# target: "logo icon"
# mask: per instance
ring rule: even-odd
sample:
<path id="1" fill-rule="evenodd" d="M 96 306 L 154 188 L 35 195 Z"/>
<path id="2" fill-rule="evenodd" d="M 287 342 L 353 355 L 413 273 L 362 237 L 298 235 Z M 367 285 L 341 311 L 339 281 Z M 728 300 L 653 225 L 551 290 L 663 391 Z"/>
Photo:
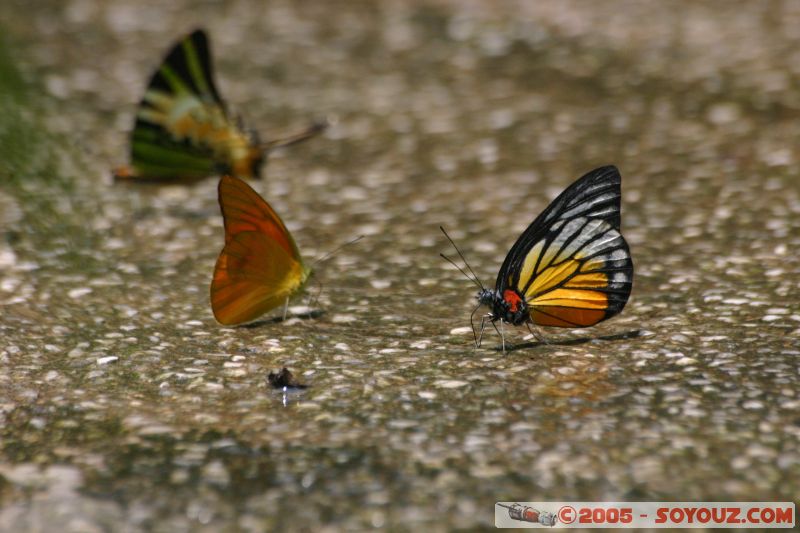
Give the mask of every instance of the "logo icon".
<path id="1" fill-rule="evenodd" d="M 557 516 L 553 513 L 545 511 L 541 511 L 533 508 L 516 503 L 509 505 L 501 503 L 497 503 L 498 506 L 508 509 L 509 517 L 514 520 L 533 523 L 537 523 L 543 526 L 552 527 L 558 522 Z"/>

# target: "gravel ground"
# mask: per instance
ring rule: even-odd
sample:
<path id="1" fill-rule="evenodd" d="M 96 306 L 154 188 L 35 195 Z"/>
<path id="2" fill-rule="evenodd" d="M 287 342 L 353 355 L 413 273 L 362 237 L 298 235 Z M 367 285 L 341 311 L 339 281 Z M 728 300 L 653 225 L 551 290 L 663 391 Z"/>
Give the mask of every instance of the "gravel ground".
<path id="1" fill-rule="evenodd" d="M 0 245 L 0 531 L 77 531 L 353 530 L 371 527 L 435 530 L 493 527 L 495 500 L 800 500 L 800 190 L 800 41 L 800 5 L 792 2 L 481 2 L 477 1 L 177 2 L 98 0 L 9 1 L 0 6 L 5 52 L 28 89 L 0 97 Z M 141 187 L 112 185 L 109 169 L 127 162 L 127 133 L 147 79 L 172 41 L 199 25 L 210 33 L 221 93 L 247 124 L 272 138 L 326 115 L 337 122 L 320 138 L 272 154 L 257 188 L 282 215 L 308 263 L 360 234 L 366 237 L 316 266 L 314 280 L 283 322 L 278 311 L 249 327 L 225 328 L 213 321 L 207 289 L 223 239 L 214 178 L 192 186 Z M 623 173 L 622 226 L 636 265 L 633 296 L 620 316 L 588 330 L 544 330 L 548 345 L 528 338 L 524 327 L 507 335 L 514 348 L 504 355 L 492 330 L 475 350 L 468 322 L 476 289 L 438 255 L 452 252 L 437 226 L 445 225 L 485 284 L 490 284 L 515 238 L 561 189 L 589 169 L 613 162 Z M 271 390 L 266 375 L 286 365 L 310 387 L 294 394 Z"/>

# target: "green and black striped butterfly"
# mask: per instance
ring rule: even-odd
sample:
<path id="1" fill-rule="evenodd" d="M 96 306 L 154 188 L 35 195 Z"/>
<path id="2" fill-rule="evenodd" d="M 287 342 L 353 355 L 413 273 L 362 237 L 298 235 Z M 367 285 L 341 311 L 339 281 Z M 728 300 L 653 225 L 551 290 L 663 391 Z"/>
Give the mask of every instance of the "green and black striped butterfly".
<path id="1" fill-rule="evenodd" d="M 118 169 L 115 173 L 115 178 L 148 181 L 195 181 L 209 176 L 228 173 L 245 178 L 259 178 L 261 164 L 267 150 L 301 141 L 324 129 L 325 123 L 314 124 L 305 131 L 284 139 L 263 143 L 259 139 L 257 132 L 245 129 L 237 118 L 230 116 L 214 82 L 208 38 L 204 30 L 197 29 L 173 46 L 160 66 L 153 75 L 137 110 L 135 124 L 131 137 L 130 167 Z"/>

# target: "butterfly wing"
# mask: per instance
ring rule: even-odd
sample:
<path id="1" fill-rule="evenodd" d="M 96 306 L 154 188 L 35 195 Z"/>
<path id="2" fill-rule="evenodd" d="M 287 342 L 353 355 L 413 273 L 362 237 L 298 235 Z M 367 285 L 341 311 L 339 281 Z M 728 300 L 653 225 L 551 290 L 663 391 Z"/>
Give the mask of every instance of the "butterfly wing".
<path id="1" fill-rule="evenodd" d="M 159 69 L 153 75 L 148 86 L 148 90 L 174 94 L 187 93 L 195 96 L 205 103 L 216 105 L 225 113 L 225 105 L 220 96 L 215 84 L 207 33 L 201 29 L 197 29 L 185 37 L 171 48 Z"/>
<path id="2" fill-rule="evenodd" d="M 203 30 L 195 30 L 172 48 L 159 68 L 153 75 L 137 111 L 135 124 L 131 139 L 131 171 L 117 177 L 163 180 L 195 180 L 229 169 L 246 177 L 255 176 L 262 155 L 254 140 L 229 118 L 225 106 L 215 86 L 207 36 Z"/>
<path id="3" fill-rule="evenodd" d="M 608 166 L 593 170 L 576 181 L 556 198 L 522 234 L 509 253 L 498 275 L 497 286 L 500 295 L 510 288 L 523 295 L 530 309 L 530 316 L 534 323 L 547 326 L 570 327 L 591 326 L 620 312 L 626 303 L 632 288 L 633 266 L 628 246 L 620 232 L 621 177 L 616 167 Z"/>
<path id="4" fill-rule="evenodd" d="M 300 290 L 308 277 L 310 271 L 304 266 L 295 242 L 278 215 L 249 185 L 236 177 L 224 176 L 219 183 L 219 200 L 225 224 L 225 245 L 217 261 L 211 286 L 211 305 L 216 318 L 221 324 L 234 325 L 250 321 L 285 302 L 288 297 Z"/>

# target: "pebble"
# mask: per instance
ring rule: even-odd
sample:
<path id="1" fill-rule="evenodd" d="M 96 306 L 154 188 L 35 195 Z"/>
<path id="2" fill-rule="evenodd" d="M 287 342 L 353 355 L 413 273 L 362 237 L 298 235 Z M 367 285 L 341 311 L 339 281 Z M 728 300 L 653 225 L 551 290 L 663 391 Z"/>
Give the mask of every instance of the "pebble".
<path id="1" fill-rule="evenodd" d="M 433 385 L 440 388 L 451 389 L 463 387 L 469 384 L 468 382 L 459 380 L 438 380 L 433 383 Z"/>
<path id="2" fill-rule="evenodd" d="M 733 305 L 742 305 L 746 304 L 750 302 L 750 300 L 742 298 L 729 298 L 723 300 L 723 303 Z"/>
<path id="3" fill-rule="evenodd" d="M 93 292 L 92 288 L 86 287 L 80 287 L 82 288 L 77 288 L 69 290 L 67 294 L 71 298 L 78 299 Z"/>
<path id="4" fill-rule="evenodd" d="M 392 283 L 390 280 L 378 279 L 370 280 L 370 285 L 374 288 L 378 290 L 382 290 L 391 287 Z"/>

